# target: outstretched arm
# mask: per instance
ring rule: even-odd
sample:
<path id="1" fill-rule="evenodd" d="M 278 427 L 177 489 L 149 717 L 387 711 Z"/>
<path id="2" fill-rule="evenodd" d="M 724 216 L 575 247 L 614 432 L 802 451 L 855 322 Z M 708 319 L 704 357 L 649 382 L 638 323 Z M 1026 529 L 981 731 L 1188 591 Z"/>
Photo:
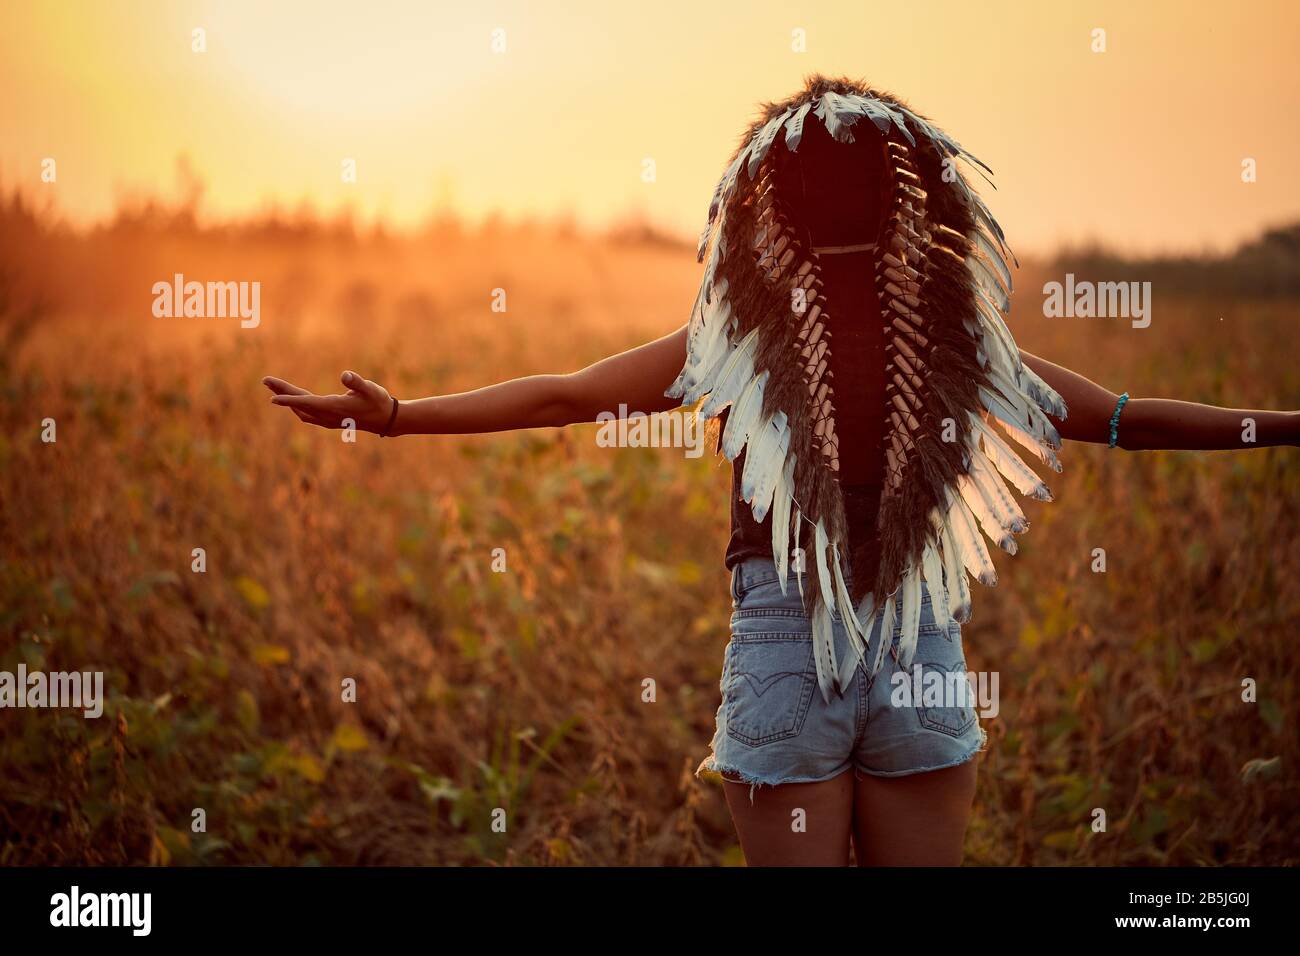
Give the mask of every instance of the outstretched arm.
<path id="1" fill-rule="evenodd" d="M 1299 444 L 1300 440 L 1300 412 L 1233 409 L 1171 399 L 1133 398 L 1126 403 L 1119 421 L 1118 446 L 1128 450 L 1178 449 L 1211 450 Z M 1062 438 L 1077 441 L 1107 444 L 1110 439 L 1110 422 L 1118 400 L 1117 395 L 1077 373 L 1022 350 L 1021 355 L 1024 362 L 1062 396 L 1070 413 L 1064 422 L 1054 421 Z M 1254 443 L 1243 441 L 1247 418 L 1255 422 Z"/>
<path id="2" fill-rule="evenodd" d="M 602 411 L 618 414 L 620 404 L 626 404 L 629 413 L 650 413 L 674 409 L 680 404 L 663 396 L 686 360 L 686 326 L 667 336 L 604 359 L 572 374 L 530 375 L 467 392 L 401 401 L 389 434 L 464 434 L 567 425 L 594 421 Z M 290 407 L 303 421 L 323 427 L 340 428 L 345 419 L 352 419 L 360 431 L 381 432 L 392 414 L 392 396 L 383 386 L 346 371 L 341 380 L 348 390 L 347 394 L 318 396 L 279 378 L 267 377 L 262 382 L 273 392 L 272 403 Z"/>

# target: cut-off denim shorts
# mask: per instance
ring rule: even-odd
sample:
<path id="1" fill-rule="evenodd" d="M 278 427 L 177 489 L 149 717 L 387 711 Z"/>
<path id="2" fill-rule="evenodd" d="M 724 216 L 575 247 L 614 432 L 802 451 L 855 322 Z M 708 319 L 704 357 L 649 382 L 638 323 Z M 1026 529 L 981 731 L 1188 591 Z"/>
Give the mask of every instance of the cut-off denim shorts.
<path id="1" fill-rule="evenodd" d="M 919 634 L 912 666 L 904 672 L 896 659 L 902 623 L 894 623 L 891 649 L 874 678 L 869 673 L 883 623 L 878 615 L 864 656 L 847 687 L 825 702 L 818 686 L 809 621 L 793 573 L 783 595 L 771 559 L 753 558 L 736 565 L 732 573 L 733 615 L 720 686 L 722 696 L 710 753 L 697 772 L 712 771 L 755 786 L 830 780 L 851 768 L 865 775 L 897 777 L 952 767 L 967 762 L 984 749 L 986 737 L 969 699 L 954 706 L 925 707 L 911 701 L 896 707 L 894 691 L 896 673 L 914 679 L 913 667 L 920 666 L 923 680 L 928 672 L 966 673 L 960 626 L 951 621 L 945 629 L 936 624 L 928 592 L 924 595 Z M 836 616 L 834 636 L 838 661 L 849 652 L 848 635 Z"/>

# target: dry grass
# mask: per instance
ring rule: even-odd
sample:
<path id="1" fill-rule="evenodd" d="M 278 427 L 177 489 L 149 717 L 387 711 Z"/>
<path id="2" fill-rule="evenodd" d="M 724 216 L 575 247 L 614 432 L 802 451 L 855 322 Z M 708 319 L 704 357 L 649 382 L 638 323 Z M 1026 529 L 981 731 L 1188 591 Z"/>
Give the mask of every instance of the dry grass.
<path id="1" fill-rule="evenodd" d="M 457 390 L 516 374 L 569 369 L 666 331 L 684 319 L 699 274 L 688 251 L 515 230 L 390 240 L 116 229 L 85 238 L 51 232 L 10 207 L 0 248 L 10 344 L 0 362 L 0 668 L 105 669 L 111 698 L 99 722 L 51 710 L 0 711 L 0 863 L 729 864 L 741 860 L 717 783 L 691 777 L 710 739 L 729 607 L 721 556 L 726 537 L 727 469 L 671 451 L 598 449 L 592 427 L 514 435 L 344 443 L 269 406 L 258 379 L 269 372 L 325 390 L 350 366 L 406 395 Z M 980 590 L 966 637 L 970 668 L 1000 671 L 1002 714 L 993 720 L 966 857 L 976 864 L 1286 864 L 1300 855 L 1296 781 L 1300 540 L 1294 451 L 1136 454 L 1070 447 L 1054 505 L 1030 505 L 1034 527 L 995 591 Z M 1157 300 L 1152 328 L 1038 317 L 1031 270 L 1012 324 L 1025 346 L 1128 391 L 1251 406 L 1294 406 L 1300 383 L 1292 351 L 1300 304 Z M 240 331 L 233 320 L 153 319 L 149 287 L 179 271 L 200 278 L 262 280 L 262 327 Z M 1240 773 L 1248 760 L 1279 757 L 1281 766 L 1247 784 Z M 509 312 L 489 312 L 492 288 L 508 290 Z M 1107 809 L 1108 833 L 1089 832 L 1092 808 Z M 1242 678 L 1258 681 L 1259 703 L 1240 701 Z M 58 443 L 38 440 L 44 417 L 57 419 Z M 207 834 L 189 833 L 193 808 L 206 809 Z M 1095 547 L 1107 549 L 1108 573 L 1088 570 Z M 509 573 L 491 572 L 492 548 L 506 549 Z M 491 831 L 494 807 L 508 809 L 507 834 Z M 340 701 L 340 682 L 356 679 L 357 703 Z M 207 549 L 207 573 L 189 570 L 196 547 Z M 657 681 L 657 703 L 641 702 L 644 678 Z"/>

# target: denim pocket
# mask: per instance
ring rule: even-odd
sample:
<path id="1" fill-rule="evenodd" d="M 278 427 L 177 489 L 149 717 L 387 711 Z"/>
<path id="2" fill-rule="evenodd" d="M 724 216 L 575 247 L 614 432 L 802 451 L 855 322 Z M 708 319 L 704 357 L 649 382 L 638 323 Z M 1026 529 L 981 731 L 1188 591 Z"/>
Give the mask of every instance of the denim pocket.
<path id="1" fill-rule="evenodd" d="M 744 582 L 733 581 L 732 594 L 734 608 L 746 608 L 772 606 L 789 606 L 792 591 L 797 600 L 798 594 L 792 582 L 783 594 L 774 572 L 771 576 L 755 576 Z"/>
<path id="2" fill-rule="evenodd" d="M 765 632 L 733 636 L 727 650 L 724 702 L 727 731 L 731 737 L 752 747 L 797 736 L 801 731 L 810 706 L 816 683 L 811 639 L 808 633 Z"/>
<path id="3" fill-rule="evenodd" d="M 967 679 L 964 659 L 951 664 L 925 663 L 914 665 L 921 669 L 919 695 L 916 701 L 916 709 L 921 725 L 930 730 L 956 737 L 963 735 L 977 720 L 973 707 L 974 693 Z"/>

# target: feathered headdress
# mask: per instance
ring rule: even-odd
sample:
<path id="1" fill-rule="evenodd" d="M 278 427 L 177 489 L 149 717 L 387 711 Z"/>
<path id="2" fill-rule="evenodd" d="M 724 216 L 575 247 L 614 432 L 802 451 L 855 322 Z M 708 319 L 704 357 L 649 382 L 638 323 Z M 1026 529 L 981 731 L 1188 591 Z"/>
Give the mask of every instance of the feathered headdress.
<path id="1" fill-rule="evenodd" d="M 801 94 L 768 107 L 749 131 L 714 192 L 698 255 L 707 265 L 689 322 L 687 364 L 666 394 L 689 406 L 706 397 L 697 413 L 707 420 L 729 408 L 720 449 L 730 461 L 746 450 L 739 491 L 759 523 L 770 515 L 772 549 L 781 588 L 786 590 L 791 543 L 812 563 L 805 587 L 802 559 L 794 567 L 811 619 L 817 676 L 824 697 L 843 691 L 862 657 L 877 614 L 883 617 L 882 635 L 870 667 L 880 669 L 895 622 L 902 621 L 899 660 L 907 668 L 916 648 L 924 582 L 939 624 L 970 619 L 968 572 L 990 587 L 997 578 L 981 533 L 1011 554 L 1028 523 L 1002 478 L 1026 495 L 1050 501 L 1050 490 L 985 419 L 991 414 L 1012 438 L 1059 472 L 1059 436 L 1046 416 L 1066 417 L 1063 399 L 1025 364 L 1001 314 L 1010 306 L 1011 278 L 1003 232 L 957 166 L 957 160 L 991 173 L 976 157 L 899 100 L 852 81 L 811 77 Z M 830 341 L 818 255 L 808 246 L 776 184 L 776 153 L 797 150 L 809 119 L 821 122 L 837 143 L 852 143 L 854 127 L 865 119 L 880 132 L 893 193 L 874 246 L 874 284 L 885 326 L 884 476 L 877 525 L 881 554 L 876 580 L 846 582 L 847 527 L 839 483 L 835 401 L 829 375 Z M 848 632 L 852 653 L 836 662 L 832 607 Z"/>

